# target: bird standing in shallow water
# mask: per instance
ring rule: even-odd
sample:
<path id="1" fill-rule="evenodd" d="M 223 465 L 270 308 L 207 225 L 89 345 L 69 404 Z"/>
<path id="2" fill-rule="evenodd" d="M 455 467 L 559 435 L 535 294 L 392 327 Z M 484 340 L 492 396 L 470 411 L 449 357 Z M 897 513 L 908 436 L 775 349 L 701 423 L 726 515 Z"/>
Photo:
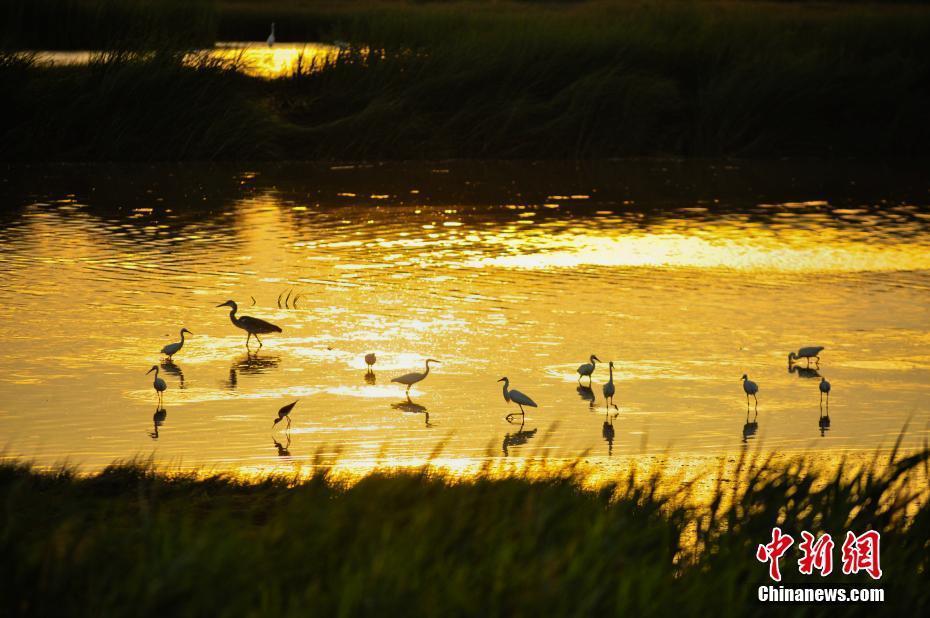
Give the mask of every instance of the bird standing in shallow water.
<path id="1" fill-rule="evenodd" d="M 527 406 L 535 408 L 539 406 L 529 397 L 523 393 L 517 390 L 509 389 L 509 378 L 503 377 L 497 381 L 503 383 L 503 396 L 506 402 L 513 402 L 518 404 L 522 416 L 525 420 L 525 412 L 522 406 Z M 514 415 L 513 412 L 505 417 L 508 422 L 511 422 Z"/>
<path id="2" fill-rule="evenodd" d="M 613 361 L 609 361 L 609 365 L 610 377 L 608 382 L 603 385 L 603 392 L 605 399 L 605 406 L 609 411 L 609 406 L 612 405 L 618 411 L 618 407 L 613 403 L 613 399 L 616 389 L 613 380 L 613 369 L 614 365 Z"/>
<path id="3" fill-rule="evenodd" d="M 173 355 L 179 352 L 182 348 L 185 342 L 185 333 L 193 335 L 188 329 L 182 328 L 180 331 L 180 342 L 177 342 L 166 345 L 162 348 L 161 353 L 167 356 L 168 360 L 172 360 Z"/>
<path id="4" fill-rule="evenodd" d="M 376 363 L 376 357 L 375 353 L 369 353 L 365 355 L 364 359 L 368 368 L 368 372 L 371 373 L 373 365 Z"/>
<path id="5" fill-rule="evenodd" d="M 599 358 L 592 354 L 589 359 L 591 362 L 583 364 L 578 367 L 577 372 L 579 374 L 578 381 L 580 383 L 582 377 L 589 377 L 589 386 L 591 383 L 592 375 L 596 367 L 596 362 L 601 362 Z"/>
<path id="6" fill-rule="evenodd" d="M 428 376 L 430 369 L 429 364 L 432 362 L 439 363 L 439 361 L 432 359 L 427 359 L 425 362 L 425 372 L 413 372 L 396 377 L 391 379 L 391 382 L 400 383 L 406 385 L 406 392 L 409 393 L 410 387 L 414 384 L 423 380 Z"/>
<path id="7" fill-rule="evenodd" d="M 234 326 L 246 331 L 248 335 L 246 343 L 247 348 L 249 346 L 250 338 L 254 335 L 259 342 L 261 348 L 264 345 L 258 335 L 276 332 L 282 332 L 281 328 L 266 321 L 249 316 L 236 317 L 238 307 L 234 301 L 229 300 L 216 307 L 231 307 L 229 317 Z"/>
<path id="8" fill-rule="evenodd" d="M 824 394 L 826 394 L 827 402 L 827 407 L 829 407 L 829 396 L 831 389 L 831 385 L 823 376 L 819 384 L 820 396 L 821 407 L 823 404 Z"/>
<path id="9" fill-rule="evenodd" d="M 266 41 L 268 47 L 272 47 L 276 42 L 275 29 L 275 24 L 273 21 L 271 24 L 271 32 Z"/>
<path id="10" fill-rule="evenodd" d="M 755 405 L 757 409 L 758 402 L 756 396 L 759 389 L 758 385 L 754 382 L 748 379 L 747 375 L 744 373 L 741 379 L 743 383 L 743 389 L 746 394 L 747 400 L 747 411 L 749 407 L 749 396 L 751 395 L 755 401 Z"/>
<path id="11" fill-rule="evenodd" d="M 163 399 L 163 394 L 167 389 L 167 384 L 164 379 L 160 378 L 158 374 L 160 369 L 157 365 L 153 365 L 151 369 L 146 374 L 146 375 L 155 370 L 155 376 L 153 382 L 153 387 L 157 394 L 159 403 L 161 403 Z"/>
<path id="12" fill-rule="evenodd" d="M 283 420 L 287 420 L 287 428 L 289 429 L 291 425 L 291 420 L 289 415 L 292 410 L 298 401 L 296 401 L 282 407 L 278 412 L 278 416 L 273 422 L 273 429 L 277 424 L 277 423 Z"/>
<path id="13" fill-rule="evenodd" d="M 789 353 L 788 358 L 789 365 L 791 365 L 794 361 L 802 358 L 806 359 L 808 367 L 811 359 L 812 358 L 816 359 L 817 366 L 820 360 L 819 353 L 826 348 L 822 346 L 810 346 L 801 348 L 796 352 Z"/>

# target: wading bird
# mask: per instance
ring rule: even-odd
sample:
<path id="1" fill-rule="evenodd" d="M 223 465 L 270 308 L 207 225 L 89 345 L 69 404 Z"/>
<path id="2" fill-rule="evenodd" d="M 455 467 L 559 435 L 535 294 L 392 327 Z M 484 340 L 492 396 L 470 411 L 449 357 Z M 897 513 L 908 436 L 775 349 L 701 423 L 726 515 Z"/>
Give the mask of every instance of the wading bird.
<path id="1" fill-rule="evenodd" d="M 406 392 L 409 393 L 410 387 L 414 384 L 423 380 L 428 376 L 430 369 L 430 363 L 432 362 L 439 363 L 439 361 L 432 359 L 427 359 L 425 362 L 425 372 L 413 372 L 400 376 L 391 379 L 390 381 L 406 385 Z"/>
<path id="2" fill-rule="evenodd" d="M 271 24 L 271 31 L 266 41 L 268 47 L 272 47 L 276 42 L 275 31 L 275 24 L 273 21 Z"/>
<path id="3" fill-rule="evenodd" d="M 291 420 L 289 415 L 292 410 L 298 401 L 296 401 L 282 407 L 278 412 L 278 416 L 273 422 L 273 429 L 280 421 L 285 420 L 287 421 L 287 428 L 289 429 L 291 425 Z"/>
<path id="4" fill-rule="evenodd" d="M 185 328 L 180 329 L 180 341 L 166 345 L 162 348 L 161 353 L 167 355 L 168 360 L 172 360 L 173 355 L 179 352 L 182 348 L 185 342 L 185 333 L 193 335 L 193 333 Z"/>
<path id="5" fill-rule="evenodd" d="M 155 374 L 153 382 L 153 387 L 157 394 L 159 403 L 161 403 L 163 399 L 163 394 L 167 389 L 167 384 L 165 380 L 159 377 L 159 368 L 157 365 L 153 365 L 151 369 L 146 374 L 146 375 L 155 370 Z"/>
<path id="6" fill-rule="evenodd" d="M 820 397 L 821 401 L 821 405 L 823 404 L 824 394 L 826 394 L 827 402 L 827 407 L 829 407 L 829 396 L 831 389 L 831 384 L 825 378 L 821 378 L 821 382 L 819 384 L 819 388 L 821 395 Z"/>
<path id="7" fill-rule="evenodd" d="M 819 355 L 820 352 L 825 349 L 823 346 L 810 346 L 801 348 L 796 352 L 789 353 L 788 358 L 789 365 L 795 361 L 801 359 L 806 359 L 808 366 L 811 358 L 815 358 L 818 365 L 820 360 Z"/>
<path id="8" fill-rule="evenodd" d="M 247 332 L 248 334 L 246 345 L 249 346 L 250 338 L 254 335 L 259 342 L 261 348 L 263 344 L 258 334 L 267 334 L 275 332 L 282 332 L 281 328 L 263 320 L 249 316 L 236 317 L 238 307 L 234 301 L 229 300 L 216 307 L 231 307 L 229 316 L 233 325 Z"/>
<path id="9" fill-rule="evenodd" d="M 615 394 L 615 386 L 613 380 L 613 369 L 614 365 L 613 361 L 609 361 L 609 365 L 610 377 L 608 382 L 603 385 L 603 394 L 605 398 L 605 406 L 608 410 L 611 404 L 618 411 L 618 407 L 613 402 L 613 398 Z"/>
<path id="10" fill-rule="evenodd" d="M 578 367 L 577 372 L 579 374 L 578 381 L 580 382 L 582 377 L 589 377 L 589 385 L 590 385 L 593 373 L 596 367 L 596 362 L 601 362 L 599 358 L 592 354 L 590 357 L 590 362 L 583 364 Z"/>
<path id="11" fill-rule="evenodd" d="M 368 372 L 371 373 L 373 365 L 375 364 L 377 359 L 375 353 L 367 353 L 364 358 L 366 364 L 368 368 Z"/>
<path id="12" fill-rule="evenodd" d="M 755 401 L 756 409 L 758 403 L 757 398 L 757 394 L 759 389 L 758 385 L 754 382 L 748 379 L 747 375 L 743 374 L 741 379 L 743 384 L 743 389 L 746 394 L 747 402 L 747 411 L 749 406 L 749 396 L 751 395 Z"/>
<path id="13" fill-rule="evenodd" d="M 535 408 L 539 406 L 529 397 L 523 393 L 517 390 L 509 389 L 509 378 L 503 377 L 497 381 L 503 383 L 503 396 L 505 401 L 509 403 L 512 402 L 517 403 L 520 408 L 521 415 L 525 420 L 525 411 L 522 406 L 527 406 Z M 514 415 L 512 412 L 505 417 L 508 422 L 511 422 Z"/>

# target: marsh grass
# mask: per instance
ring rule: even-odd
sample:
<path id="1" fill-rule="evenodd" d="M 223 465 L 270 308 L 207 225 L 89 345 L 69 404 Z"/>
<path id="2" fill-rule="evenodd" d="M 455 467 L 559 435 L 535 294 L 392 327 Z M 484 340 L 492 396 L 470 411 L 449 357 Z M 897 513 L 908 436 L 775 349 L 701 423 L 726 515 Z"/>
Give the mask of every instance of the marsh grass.
<path id="1" fill-rule="evenodd" d="M 930 524 L 926 482 L 928 452 L 874 461 L 860 469 L 821 470 L 803 456 L 784 466 L 748 457 L 726 479 L 721 475 L 710 499 L 695 506 L 690 483 L 669 483 L 661 469 L 627 475 L 594 488 L 585 488 L 576 468 L 549 475 L 484 473 L 457 479 L 431 469 L 371 473 L 349 484 L 320 471 L 308 476 L 245 478 L 161 472 L 147 462 L 118 463 L 87 477 L 68 467 L 42 472 L 22 463 L 0 465 L 0 497 L 4 506 L 0 538 L 3 615 L 641 615 L 742 615 L 759 609 L 754 600 L 757 586 L 767 583 L 767 569 L 754 558 L 756 545 L 768 541 L 774 524 L 798 538 L 800 530 L 828 532 L 841 539 L 846 529 L 881 531 L 885 605 L 807 605 L 806 615 L 859 614 L 922 615 L 930 605 L 930 592 L 923 582 L 928 567 Z M 786 582 L 875 584 L 872 580 L 838 574 L 814 582 L 797 574 L 795 548 L 781 563 Z M 767 609 L 794 616 L 799 607 L 788 604 Z"/>
<path id="2" fill-rule="evenodd" d="M 336 3 L 233 1 L 194 4 L 214 17 L 184 21 L 211 41 L 214 26 L 220 38 L 264 40 L 270 21 L 277 21 L 279 40 L 344 40 L 353 45 L 333 62 L 275 80 L 237 78 L 225 72 L 183 65 L 176 54 L 159 54 L 175 63 L 134 56 L 110 63 L 107 80 L 99 79 L 100 71 L 74 67 L 52 70 L 35 67 L 25 75 L 0 61 L 0 82 L 26 84 L 7 91 L 0 127 L 5 159 L 247 159 L 600 158 L 644 155 L 890 157 L 926 155 L 930 146 L 930 9 L 918 6 L 837 5 L 740 2 L 627 2 L 622 0 L 567 3 L 357 1 Z M 177 50 L 177 37 L 163 37 L 159 19 L 141 20 L 149 34 L 134 36 L 135 48 Z M 108 128 L 104 139 L 89 143 L 79 129 L 88 117 Z M 161 6 L 153 1 L 133 0 L 131 6 Z"/>

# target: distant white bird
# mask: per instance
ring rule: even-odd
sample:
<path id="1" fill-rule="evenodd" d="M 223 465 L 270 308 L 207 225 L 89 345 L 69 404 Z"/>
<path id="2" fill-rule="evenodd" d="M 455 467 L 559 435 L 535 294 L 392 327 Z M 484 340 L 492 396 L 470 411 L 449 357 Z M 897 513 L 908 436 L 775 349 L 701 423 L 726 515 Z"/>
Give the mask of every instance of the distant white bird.
<path id="1" fill-rule="evenodd" d="M 161 353 L 166 355 L 169 361 L 171 360 L 173 355 L 179 352 L 182 348 L 185 342 L 185 338 L 184 337 L 185 333 L 193 335 L 193 333 L 185 328 L 180 329 L 180 342 L 173 343 L 166 345 L 162 348 Z"/>
<path id="2" fill-rule="evenodd" d="M 289 429 L 291 425 L 291 420 L 289 415 L 292 410 L 298 401 L 282 406 L 278 412 L 278 416 L 273 422 L 273 428 L 279 422 L 283 420 L 287 420 L 287 428 Z"/>
<path id="3" fill-rule="evenodd" d="M 756 407 L 758 403 L 756 396 L 759 390 L 758 385 L 754 382 L 748 379 L 747 375 L 744 373 L 741 379 L 743 383 L 743 389 L 746 394 L 747 400 L 747 409 L 749 404 L 749 396 L 751 395 L 755 401 Z"/>
<path id="4" fill-rule="evenodd" d="M 229 300 L 216 307 L 231 307 L 230 313 L 229 317 L 234 326 L 247 331 L 248 335 L 246 345 L 248 347 L 251 336 L 255 336 L 261 347 L 263 344 L 258 335 L 276 332 L 282 332 L 281 328 L 266 321 L 249 316 L 236 317 L 238 307 L 234 301 Z"/>
<path id="5" fill-rule="evenodd" d="M 820 383 L 819 388 L 821 395 L 821 404 L 823 403 L 824 393 L 827 397 L 827 405 L 829 405 L 829 396 L 831 389 L 831 384 L 824 378 L 822 378 Z"/>
<path id="6" fill-rule="evenodd" d="M 507 377 L 503 377 L 497 381 L 499 382 L 503 382 L 503 396 L 506 402 L 513 402 L 518 404 L 521 414 L 525 419 L 525 411 L 522 406 L 527 406 L 535 408 L 539 406 L 528 396 L 517 390 L 509 389 L 509 380 Z M 509 414 L 506 419 L 510 421 L 513 415 Z"/>
<path id="7" fill-rule="evenodd" d="M 822 346 L 810 346 L 801 348 L 796 352 L 789 353 L 788 358 L 789 365 L 796 360 L 802 359 L 806 359 L 808 366 L 811 358 L 815 358 L 819 365 L 819 353 L 826 348 Z"/>
<path id="8" fill-rule="evenodd" d="M 609 361 L 609 365 L 610 377 L 608 382 L 603 385 L 603 393 L 605 400 L 605 407 L 609 407 L 611 405 L 618 410 L 618 407 L 613 402 L 613 398 L 615 394 L 615 386 L 613 380 L 613 369 L 614 365 L 613 361 Z"/>
<path id="9" fill-rule="evenodd" d="M 167 384 L 165 380 L 159 377 L 159 368 L 157 365 L 153 365 L 151 369 L 146 373 L 146 375 L 155 370 L 155 376 L 153 382 L 153 387 L 157 394 L 159 402 L 162 402 L 163 394 L 167 389 Z"/>
<path id="10" fill-rule="evenodd" d="M 271 32 L 266 41 L 268 46 L 271 47 L 275 44 L 276 40 L 275 33 L 275 24 L 273 21 L 271 24 Z"/>
<path id="11" fill-rule="evenodd" d="M 368 371 L 371 372 L 372 371 L 372 367 L 376 362 L 377 359 L 375 353 L 369 353 L 365 355 L 364 359 L 368 368 Z"/>
<path id="12" fill-rule="evenodd" d="M 577 372 L 579 374 L 578 381 L 580 382 L 582 377 L 588 377 L 590 382 L 594 371 L 596 367 L 596 362 L 601 362 L 599 358 L 592 354 L 589 359 L 591 362 L 583 364 L 578 367 Z"/>
<path id="13" fill-rule="evenodd" d="M 439 364 L 439 361 L 432 359 L 427 359 L 425 362 L 425 372 L 413 372 L 400 376 L 391 379 L 391 382 L 400 383 L 406 385 L 406 392 L 409 393 L 410 387 L 414 384 L 423 380 L 428 376 L 430 369 L 430 363 L 433 362 Z"/>

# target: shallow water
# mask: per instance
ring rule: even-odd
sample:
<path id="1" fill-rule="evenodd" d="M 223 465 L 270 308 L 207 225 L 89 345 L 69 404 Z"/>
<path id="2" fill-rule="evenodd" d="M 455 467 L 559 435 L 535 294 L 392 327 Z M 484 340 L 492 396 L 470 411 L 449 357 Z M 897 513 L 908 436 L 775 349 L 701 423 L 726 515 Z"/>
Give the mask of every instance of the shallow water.
<path id="1" fill-rule="evenodd" d="M 277 43 L 272 46 L 257 42 L 218 42 L 214 47 L 191 53 L 189 57 L 191 62 L 197 62 L 203 55 L 210 59 L 225 62 L 235 62 L 242 72 L 253 77 L 273 78 L 291 75 L 298 71 L 311 71 L 333 60 L 338 56 L 340 48 L 336 45 L 316 42 L 300 43 Z M 55 51 L 44 50 L 35 52 L 37 61 L 49 65 L 84 65 L 90 63 L 101 51 L 82 50 Z"/>
<path id="2" fill-rule="evenodd" d="M 683 458 L 730 457 L 749 447 L 782 453 L 809 451 L 825 458 L 891 448 L 905 425 L 904 447 L 919 447 L 928 437 L 930 378 L 930 194 L 923 170 L 851 164 L 640 161 L 605 163 L 579 168 L 566 164 L 459 163 L 355 166 L 70 166 L 4 170 L 0 222 L 0 440 L 6 458 L 27 458 L 45 466 L 67 460 L 93 470 L 120 458 L 152 455 L 158 463 L 247 471 L 309 464 L 317 457 L 359 467 L 422 462 L 432 455 L 453 471 L 500 458 L 579 458 L 601 465 L 664 453 Z M 270 320 L 284 328 L 253 355 L 218 303 L 235 299 L 242 313 Z M 833 383 L 827 428 L 822 428 L 818 377 L 809 371 L 788 372 L 787 353 L 804 345 L 825 345 L 819 372 Z M 579 388 L 574 369 L 592 354 L 614 362 L 619 416 L 610 423 L 601 393 L 608 366 L 597 365 L 592 394 Z M 503 376 L 538 402 L 522 428 L 503 419 L 517 408 L 504 402 L 497 379 Z M 392 376 L 418 370 L 427 356 L 441 361 L 407 401 Z M 155 429 L 156 399 L 148 369 L 157 362 L 167 383 L 162 424 Z M 745 372 L 760 385 L 758 414 L 749 417 L 739 378 Z M 194 332 L 172 364 L 161 363 L 160 347 L 177 339 L 181 326 Z M 277 409 L 297 398 L 291 430 L 271 432 Z M 377 352 L 374 376 L 366 376 L 363 355 Z"/>

